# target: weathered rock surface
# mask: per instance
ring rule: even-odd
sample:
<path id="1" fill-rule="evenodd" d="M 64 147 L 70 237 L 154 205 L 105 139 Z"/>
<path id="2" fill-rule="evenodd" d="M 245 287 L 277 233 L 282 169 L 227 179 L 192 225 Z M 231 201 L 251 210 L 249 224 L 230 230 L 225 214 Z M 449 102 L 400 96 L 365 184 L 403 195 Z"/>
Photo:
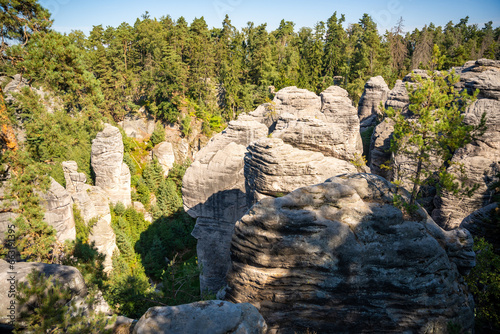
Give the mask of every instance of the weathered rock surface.
<path id="1" fill-rule="evenodd" d="M 64 174 L 66 181 L 66 188 L 72 199 L 79 209 L 86 224 L 88 224 L 97 219 L 93 227 L 89 237 L 89 241 L 94 242 L 98 251 L 106 256 L 103 264 L 105 273 L 112 269 L 112 256 L 114 251 L 118 249 L 116 243 L 116 237 L 111 224 L 111 216 L 108 195 L 99 187 L 86 184 L 86 175 L 77 171 L 78 165 L 73 161 L 67 161 L 62 163 Z"/>
<path id="2" fill-rule="evenodd" d="M 18 316 L 25 308 L 21 305 L 15 299 L 8 296 L 10 289 L 17 291 L 17 288 L 13 288 L 12 283 L 26 282 L 28 273 L 29 275 L 34 269 L 48 277 L 52 275 L 54 280 L 58 280 L 64 286 L 70 289 L 73 297 L 85 297 L 87 294 L 87 289 L 82 274 L 74 267 L 55 264 L 50 264 L 31 262 L 19 262 L 14 264 L 12 269 L 7 261 L 0 260 L 0 291 L 2 291 L 2 298 L 0 298 L 0 323 L 7 324 L 11 319 L 9 318 L 11 301 L 15 300 L 15 310 L 14 314 Z"/>
<path id="3" fill-rule="evenodd" d="M 452 162 L 462 164 L 468 179 L 465 184 L 471 188 L 474 184 L 479 186 L 472 197 L 462 196 L 458 197 L 446 192 L 440 198 L 436 198 L 435 202 L 437 207 L 432 213 L 434 220 L 446 229 L 452 229 L 458 227 L 464 218 L 473 212 L 491 203 L 491 196 L 493 191 L 490 186 L 495 181 L 500 170 L 500 61 L 479 60 L 474 63 L 469 62 L 457 73 L 461 75 L 459 86 L 475 89 L 479 89 L 479 99 L 470 106 L 465 115 L 464 123 L 472 125 L 479 124 L 482 114 L 486 113 L 486 132 L 481 137 L 457 151 L 452 158 Z M 451 171 L 457 171 L 457 165 L 451 167 Z"/>
<path id="4" fill-rule="evenodd" d="M 287 112 L 283 112 L 279 115 L 278 120 L 272 135 L 273 137 L 280 138 L 286 143 L 298 148 L 322 153 L 326 156 L 329 156 L 348 161 L 354 159 L 356 154 L 362 154 L 362 145 L 361 138 L 359 134 L 359 122 L 356 111 L 348 97 L 347 91 L 337 86 L 332 86 L 320 94 L 322 109 L 307 108 L 301 105 L 305 109 L 297 110 L 293 110 L 289 107 Z M 305 100 L 311 102 L 315 106 L 317 105 L 316 100 Z"/>
<path id="5" fill-rule="evenodd" d="M 152 150 L 153 158 L 156 158 L 161 166 L 164 172 L 164 176 L 166 177 L 173 166 L 175 162 L 175 155 L 172 143 L 164 141 L 156 145 Z"/>
<path id="6" fill-rule="evenodd" d="M 210 300 L 176 306 L 164 307 L 152 307 L 144 314 L 135 326 L 133 332 L 135 334 L 153 334 L 162 333 L 181 334 L 188 333 L 211 334 L 226 334 L 230 333 L 241 334 L 262 334 L 266 333 L 267 329 L 266 323 L 255 307 L 248 303 L 238 304 L 217 300 Z"/>
<path id="7" fill-rule="evenodd" d="M 92 141 L 91 164 L 96 176 L 95 184 L 103 189 L 108 195 L 111 203 L 121 202 L 126 206 L 131 205 L 131 189 L 130 172 L 128 167 L 123 161 L 123 145 L 121 133 L 117 128 L 105 123 L 105 128 L 97 134 L 96 138 Z"/>
<path id="8" fill-rule="evenodd" d="M 375 128 L 371 138 L 369 163 L 368 164 L 372 173 L 383 177 L 389 180 L 392 178 L 392 171 L 382 166 L 390 166 L 391 162 L 391 158 L 390 145 L 394 128 L 392 121 L 387 118 L 375 127 Z"/>
<path id="9" fill-rule="evenodd" d="M 391 107 L 396 110 L 402 110 L 404 113 L 409 103 L 409 95 L 406 89 L 406 84 L 401 80 L 397 80 L 393 89 L 389 91 L 387 95 L 387 99 L 385 103 L 385 107 L 387 108 Z"/>
<path id="10" fill-rule="evenodd" d="M 411 218 L 403 215 L 401 211 L 392 205 L 394 186 L 384 179 L 372 174 L 353 174 L 333 178 L 322 184 L 301 188 L 283 197 L 259 201 L 236 225 L 231 245 L 232 265 L 227 278 L 228 285 L 226 299 L 233 302 L 250 302 L 258 308 L 272 331 L 279 333 L 294 333 L 308 329 L 320 333 L 388 333 L 445 333 L 448 322 L 459 324 L 465 331 L 472 330 L 474 319 L 472 299 L 459 271 L 465 273 L 475 264 L 471 235 L 465 230 L 444 231 L 421 209 Z"/>
<path id="11" fill-rule="evenodd" d="M 500 228 L 494 219 L 500 217 L 500 206 L 495 202 L 475 211 L 461 221 L 460 228 L 466 228 L 474 237 L 481 237 L 493 245 L 494 249 L 500 250 Z"/>
<path id="12" fill-rule="evenodd" d="M 66 240 L 75 240 L 76 236 L 76 231 L 72 207 L 72 200 L 70 194 L 57 182 L 51 178 L 51 184 L 49 190 L 45 193 L 41 195 L 41 203 L 45 210 L 44 220 L 55 229 L 57 239 L 62 243 Z"/>
<path id="13" fill-rule="evenodd" d="M 358 116 L 361 123 L 361 127 L 364 128 L 374 125 L 376 121 L 377 115 L 381 113 L 380 106 L 381 102 L 383 105 L 387 99 L 388 95 L 390 91 L 382 76 L 377 76 L 369 79 L 366 83 L 364 87 L 364 91 L 359 101 L 358 108 Z"/>
<path id="14" fill-rule="evenodd" d="M 198 219 L 192 235 L 198 239 L 197 248 L 198 258 L 204 270 L 200 276 L 200 283 L 202 290 L 216 291 L 222 286 L 224 277 L 229 265 L 229 244 L 234 224 L 247 210 L 245 192 L 245 186 L 243 170 L 244 166 L 243 158 L 248 144 L 256 139 L 267 135 L 268 131 L 266 126 L 254 120 L 231 121 L 227 129 L 210 140 L 209 144 L 197 153 L 194 162 L 187 170 L 183 179 L 183 194 L 184 210 L 193 217 Z"/>
<path id="15" fill-rule="evenodd" d="M 278 138 L 263 138 L 250 144 L 248 148 L 248 152 L 245 157 L 245 181 L 247 200 L 247 205 L 249 208 L 259 200 L 268 196 L 282 196 L 300 187 L 321 182 L 330 177 L 342 174 L 356 172 L 355 166 L 344 160 L 337 159 L 332 157 L 325 157 L 322 153 L 302 150 L 295 148 Z"/>
<path id="16" fill-rule="evenodd" d="M 122 120 L 119 124 L 123 129 L 127 136 L 139 140 L 143 140 L 149 137 L 154 131 L 155 127 L 155 123 L 154 119 L 145 112 L 145 108 L 143 107 L 136 113 L 132 113 L 125 116 L 123 122 Z"/>

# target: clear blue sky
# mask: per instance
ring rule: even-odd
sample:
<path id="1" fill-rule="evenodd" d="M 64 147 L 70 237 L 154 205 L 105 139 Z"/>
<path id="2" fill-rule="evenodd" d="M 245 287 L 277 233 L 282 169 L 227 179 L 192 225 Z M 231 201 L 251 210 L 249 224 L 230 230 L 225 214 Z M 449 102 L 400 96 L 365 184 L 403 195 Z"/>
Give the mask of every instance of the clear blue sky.
<path id="1" fill-rule="evenodd" d="M 450 20 L 457 24 L 461 18 L 469 16 L 469 23 L 477 23 L 481 29 L 487 21 L 493 21 L 494 28 L 500 26 L 500 0 L 386 0 L 382 1 L 358 0 L 345 1 L 333 0 L 210 0 L 108 0 L 40 0 L 41 4 L 50 10 L 54 20 L 53 29 L 62 32 L 69 32 L 73 30 L 81 30 L 87 34 L 94 25 L 112 26 L 116 27 L 123 22 L 133 25 L 136 19 L 148 11 L 151 17 L 159 18 L 169 14 L 174 20 L 182 16 L 190 23 L 196 18 L 203 16 L 209 27 L 220 27 L 225 14 L 229 15 L 233 25 L 241 30 L 250 20 L 256 24 L 268 23 L 268 32 L 276 29 L 282 19 L 295 22 L 296 31 L 302 27 L 313 27 L 319 21 L 325 21 L 335 12 L 346 15 L 346 24 L 358 22 L 364 13 L 370 14 L 382 32 L 393 27 L 401 16 L 404 20 L 405 31 L 410 31 L 430 23 L 443 26 Z"/>

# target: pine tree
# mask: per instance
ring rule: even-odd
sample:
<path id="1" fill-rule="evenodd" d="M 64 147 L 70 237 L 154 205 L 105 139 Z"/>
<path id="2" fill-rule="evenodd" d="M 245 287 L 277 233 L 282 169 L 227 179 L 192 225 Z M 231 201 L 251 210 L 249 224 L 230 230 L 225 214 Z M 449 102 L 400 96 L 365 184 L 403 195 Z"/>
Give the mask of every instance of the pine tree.
<path id="1" fill-rule="evenodd" d="M 429 72 L 430 79 L 424 79 L 419 76 L 414 78 L 418 84 L 413 90 L 407 87 L 410 92 L 410 102 L 409 109 L 412 113 L 412 117 L 406 118 L 400 111 L 396 111 L 390 108 L 386 111 L 387 115 L 394 123 L 394 133 L 391 142 L 391 151 L 395 154 L 403 154 L 414 162 L 415 168 L 413 175 L 396 175 L 397 180 L 406 177 L 413 183 L 409 205 L 414 205 L 421 186 L 429 182 L 434 172 L 439 174 L 438 189 L 445 188 L 449 191 L 459 192 L 458 184 L 453 181 L 457 178 L 448 171 L 451 159 L 456 150 L 472 141 L 474 136 L 484 131 L 484 114 L 481 124 L 477 126 L 463 124 L 464 111 L 476 99 L 477 91 L 472 97 L 464 89 L 461 93 L 453 87 L 458 82 L 459 77 L 453 73 L 449 74 L 443 73 L 437 74 Z M 432 160 L 437 160 L 442 163 L 437 168 L 433 167 Z M 471 189 L 463 189 L 467 193 Z"/>

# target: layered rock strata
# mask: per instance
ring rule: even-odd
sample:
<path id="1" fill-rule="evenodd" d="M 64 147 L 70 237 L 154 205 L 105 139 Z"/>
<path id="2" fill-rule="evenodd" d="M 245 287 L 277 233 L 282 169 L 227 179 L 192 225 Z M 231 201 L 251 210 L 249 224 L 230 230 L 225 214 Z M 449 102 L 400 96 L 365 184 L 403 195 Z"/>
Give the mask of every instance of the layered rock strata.
<path id="1" fill-rule="evenodd" d="M 358 108 L 358 115 L 362 128 L 364 128 L 375 125 L 377 117 L 381 112 L 380 104 L 384 105 L 388 97 L 389 89 L 382 76 L 369 78 L 364 87 L 364 91 L 359 101 Z"/>
<path id="2" fill-rule="evenodd" d="M 460 272 L 465 273 L 475 264 L 471 236 L 466 230 L 444 231 L 421 209 L 411 218 L 392 205 L 395 187 L 384 179 L 372 174 L 355 174 L 332 178 L 324 183 L 298 189 L 283 197 L 262 199 L 236 224 L 231 246 L 232 265 L 227 277 L 228 285 L 226 299 L 232 302 L 249 302 L 259 309 L 272 333 L 294 333 L 308 330 L 320 333 L 425 332 L 445 332 L 449 321 L 460 325 L 465 331 L 472 330 L 474 320 L 473 303 Z"/>

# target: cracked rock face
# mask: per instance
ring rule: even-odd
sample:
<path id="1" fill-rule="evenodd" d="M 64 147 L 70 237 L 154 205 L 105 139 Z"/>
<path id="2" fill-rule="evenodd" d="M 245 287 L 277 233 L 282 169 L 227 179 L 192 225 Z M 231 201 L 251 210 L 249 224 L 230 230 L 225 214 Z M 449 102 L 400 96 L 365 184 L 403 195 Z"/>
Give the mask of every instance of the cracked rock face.
<path id="1" fill-rule="evenodd" d="M 131 189 L 130 172 L 128 167 L 123 161 L 123 154 L 124 156 L 122 137 L 119 129 L 106 123 L 105 128 L 97 134 L 96 138 L 92 141 L 91 158 L 91 164 L 96 176 L 95 185 L 102 188 L 108 195 L 111 203 L 121 202 L 126 206 L 131 205 Z"/>
<path id="2" fill-rule="evenodd" d="M 245 157 L 245 180 L 247 200 L 247 206 L 250 207 L 261 199 L 270 196 L 276 197 L 290 192 L 300 187 L 317 183 L 322 182 L 328 178 L 336 175 L 356 172 L 355 166 L 344 160 L 337 159 L 332 157 L 326 157 L 321 153 L 297 149 L 277 138 L 263 138 L 249 145 L 248 152 Z"/>
<path id="3" fill-rule="evenodd" d="M 390 91 L 382 76 L 377 76 L 369 79 L 366 83 L 364 87 L 364 91 L 359 101 L 358 108 L 358 116 L 360 121 L 363 128 L 374 125 L 377 115 L 381 113 L 380 106 L 381 102 L 383 104 L 387 101 L 388 94 Z"/>
<path id="4" fill-rule="evenodd" d="M 100 253 L 105 255 L 104 266 L 104 271 L 108 272 L 112 270 L 112 256 L 114 251 L 118 249 L 116 242 L 116 237 L 113 229 L 111 225 L 111 216 L 108 195 L 99 187 L 86 184 L 86 175 L 77 171 L 78 165 L 73 161 L 67 161 L 62 163 L 64 174 L 66 181 L 66 188 L 72 199 L 80 211 L 86 224 L 89 224 L 92 219 L 98 219 L 93 227 L 89 236 L 89 241 L 95 243 L 95 246 Z"/>
<path id="5" fill-rule="evenodd" d="M 57 238 L 62 243 L 66 240 L 75 240 L 76 236 L 76 231 L 72 207 L 72 200 L 70 194 L 57 182 L 51 178 L 51 184 L 49 189 L 46 194 L 41 194 L 41 203 L 45 209 L 45 213 L 44 220 L 55 229 Z"/>
<path id="6" fill-rule="evenodd" d="M 321 333 L 424 332 L 431 333 L 445 332 L 448 322 L 459 324 L 465 331 L 472 330 L 474 318 L 473 303 L 462 277 L 475 263 L 471 236 L 466 230 L 444 231 L 421 209 L 411 218 L 392 205 L 394 186 L 382 178 L 372 174 L 350 174 L 330 179 L 324 183 L 298 189 L 283 197 L 264 199 L 255 205 L 236 224 L 231 244 L 232 265 L 227 278 L 228 285 L 226 299 L 232 302 L 248 302 L 259 308 L 271 331 L 278 333 L 291 333 L 309 330 Z"/>
<path id="7" fill-rule="evenodd" d="M 465 113 L 464 123 L 471 125 L 478 125 L 484 112 L 486 119 L 486 131 L 483 135 L 464 147 L 457 150 L 451 161 L 462 165 L 468 180 L 465 181 L 465 185 L 471 187 L 477 184 L 478 188 L 471 197 L 463 196 L 458 196 L 445 192 L 442 196 L 435 199 L 436 208 L 432 213 L 434 220 L 446 229 L 457 228 L 465 217 L 484 206 L 491 204 L 493 191 L 489 185 L 495 182 L 500 171 L 500 61 L 482 59 L 475 62 L 468 62 L 462 68 L 458 68 L 457 72 L 461 77 L 458 86 L 473 89 L 479 89 L 479 99 L 472 104 Z M 450 170 L 456 173 L 458 166 L 451 166 Z"/>

